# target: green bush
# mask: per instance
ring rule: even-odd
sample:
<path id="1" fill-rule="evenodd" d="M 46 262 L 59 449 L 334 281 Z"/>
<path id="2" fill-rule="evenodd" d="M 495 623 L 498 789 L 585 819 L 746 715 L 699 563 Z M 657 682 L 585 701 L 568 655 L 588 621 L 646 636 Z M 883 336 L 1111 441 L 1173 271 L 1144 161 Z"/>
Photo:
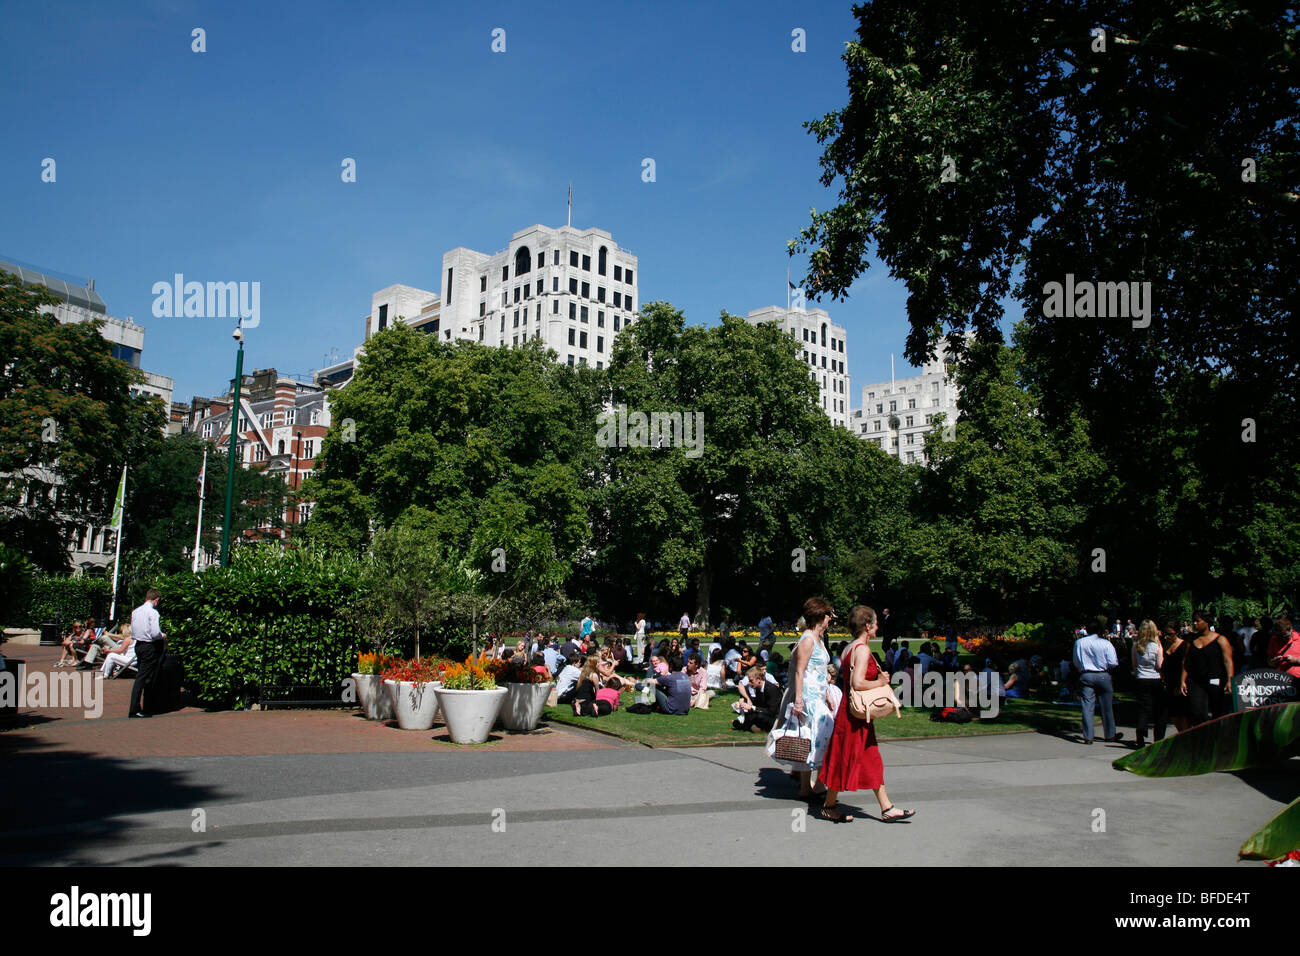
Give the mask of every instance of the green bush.
<path id="1" fill-rule="evenodd" d="M 26 613 L 30 600 L 34 568 L 22 553 L 0 541 L 0 627 L 13 625 L 17 626 Z"/>
<path id="2" fill-rule="evenodd" d="M 12 626 L 36 627 L 43 623 L 57 621 L 62 623 L 106 614 L 109 607 L 110 582 L 106 578 L 57 576 L 37 574 L 31 579 L 26 601 L 15 612 Z"/>
<path id="3" fill-rule="evenodd" d="M 183 654 L 187 685 L 204 703 L 225 707 L 255 698 L 261 686 L 303 684 L 338 687 L 354 669 L 359 651 L 366 649 L 366 640 L 340 615 L 355 598 L 359 571 L 357 559 L 345 555 L 327 556 L 310 549 L 285 550 L 270 546 L 236 548 L 230 568 L 214 567 L 198 574 L 182 573 L 163 580 L 159 613 L 172 650 Z"/>

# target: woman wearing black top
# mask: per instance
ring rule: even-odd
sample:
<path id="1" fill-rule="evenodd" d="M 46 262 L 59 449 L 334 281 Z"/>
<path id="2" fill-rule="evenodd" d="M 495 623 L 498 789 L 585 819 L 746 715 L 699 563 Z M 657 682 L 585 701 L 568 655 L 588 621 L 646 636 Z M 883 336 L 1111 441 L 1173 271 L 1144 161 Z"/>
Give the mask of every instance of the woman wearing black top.
<path id="1" fill-rule="evenodd" d="M 1176 627 L 1171 623 L 1165 625 L 1163 635 L 1165 642 L 1162 676 L 1165 683 L 1167 713 L 1179 734 L 1190 727 L 1188 699 L 1181 693 L 1181 685 L 1184 660 L 1189 644 L 1178 635 Z"/>
<path id="2" fill-rule="evenodd" d="M 1187 697 L 1192 724 L 1200 724 L 1226 713 L 1233 674 L 1232 646 L 1226 637 L 1213 630 L 1206 611 L 1197 611 L 1193 623 L 1196 636 L 1190 641 L 1184 661 L 1180 692 Z"/>

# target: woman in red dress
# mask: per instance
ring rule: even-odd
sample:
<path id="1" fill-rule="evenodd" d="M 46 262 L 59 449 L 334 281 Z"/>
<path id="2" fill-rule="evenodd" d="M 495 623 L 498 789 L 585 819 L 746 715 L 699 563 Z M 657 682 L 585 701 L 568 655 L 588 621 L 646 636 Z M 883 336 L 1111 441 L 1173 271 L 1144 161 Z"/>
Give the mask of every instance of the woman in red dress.
<path id="1" fill-rule="evenodd" d="M 888 823 L 898 822 L 914 815 L 915 811 L 899 809 L 890 803 L 883 781 L 883 764 L 877 744 L 874 723 L 850 715 L 848 688 L 866 690 L 888 685 L 890 675 L 879 668 L 867 643 L 877 632 L 876 614 L 872 608 L 858 605 L 851 610 L 848 620 L 849 630 L 856 638 L 844 651 L 841 660 L 839 684 L 844 693 L 836 715 L 834 730 L 819 779 L 827 788 L 825 803 L 821 813 L 823 818 L 836 822 L 848 822 L 853 818 L 837 807 L 839 792 L 866 789 L 873 790 L 881 808 L 881 820 Z"/>

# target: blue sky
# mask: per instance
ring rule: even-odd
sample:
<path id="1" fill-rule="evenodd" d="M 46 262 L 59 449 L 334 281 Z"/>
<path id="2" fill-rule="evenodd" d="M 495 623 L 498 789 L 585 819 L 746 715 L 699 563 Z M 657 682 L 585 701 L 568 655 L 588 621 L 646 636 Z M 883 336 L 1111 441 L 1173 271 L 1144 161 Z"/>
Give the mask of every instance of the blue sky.
<path id="1" fill-rule="evenodd" d="M 437 291 L 442 252 L 459 245 L 494 253 L 530 224 L 564 225 L 568 184 L 574 183 L 573 225 L 601 227 L 639 257 L 641 300 L 668 299 L 694 324 L 784 301 L 787 267 L 798 282 L 803 262 L 788 258 L 786 244 L 808 221 L 809 209 L 833 206 L 835 194 L 818 183 L 818 145 L 800 125 L 846 102 L 843 43 L 854 34 L 850 3 L 638 4 L 234 3 L 55 3 L 8 4 L 0 44 L 0 84 L 11 110 L 0 158 L 0 255 L 94 280 L 111 313 L 147 327 L 144 368 L 175 378 L 177 400 L 222 392 L 233 371 L 232 323 L 217 319 L 154 318 L 152 285 L 182 272 L 189 281 L 260 281 L 262 325 L 248 333 L 245 365 L 307 376 L 333 347 L 346 356 L 360 342 L 371 293 L 396 281 Z M 892 351 L 904 375 L 905 291 L 877 262 L 844 302 L 821 303 L 847 331 L 854 407 L 863 384 L 888 378 Z M 356 159 L 357 183 L 340 181 L 343 158 Z M 45 157 L 56 159 L 57 182 L 40 181 Z M 807 53 L 790 50 L 794 28 L 806 30 Z M 206 53 L 190 50 L 195 27 L 206 30 Z M 492 30 L 506 30 L 506 52 L 492 53 Z M 655 159 L 657 182 L 641 181 L 645 157 Z"/>

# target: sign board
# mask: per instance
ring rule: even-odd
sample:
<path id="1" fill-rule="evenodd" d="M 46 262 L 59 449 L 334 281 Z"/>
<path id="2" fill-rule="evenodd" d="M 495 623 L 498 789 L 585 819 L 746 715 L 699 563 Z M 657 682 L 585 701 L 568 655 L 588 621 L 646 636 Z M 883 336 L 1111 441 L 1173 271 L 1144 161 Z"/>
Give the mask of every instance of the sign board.
<path id="1" fill-rule="evenodd" d="M 1233 693 L 1234 711 L 1238 712 L 1254 708 L 1276 704 L 1300 702 L 1300 681 L 1287 672 L 1268 668 L 1246 670 L 1233 678 Z"/>

